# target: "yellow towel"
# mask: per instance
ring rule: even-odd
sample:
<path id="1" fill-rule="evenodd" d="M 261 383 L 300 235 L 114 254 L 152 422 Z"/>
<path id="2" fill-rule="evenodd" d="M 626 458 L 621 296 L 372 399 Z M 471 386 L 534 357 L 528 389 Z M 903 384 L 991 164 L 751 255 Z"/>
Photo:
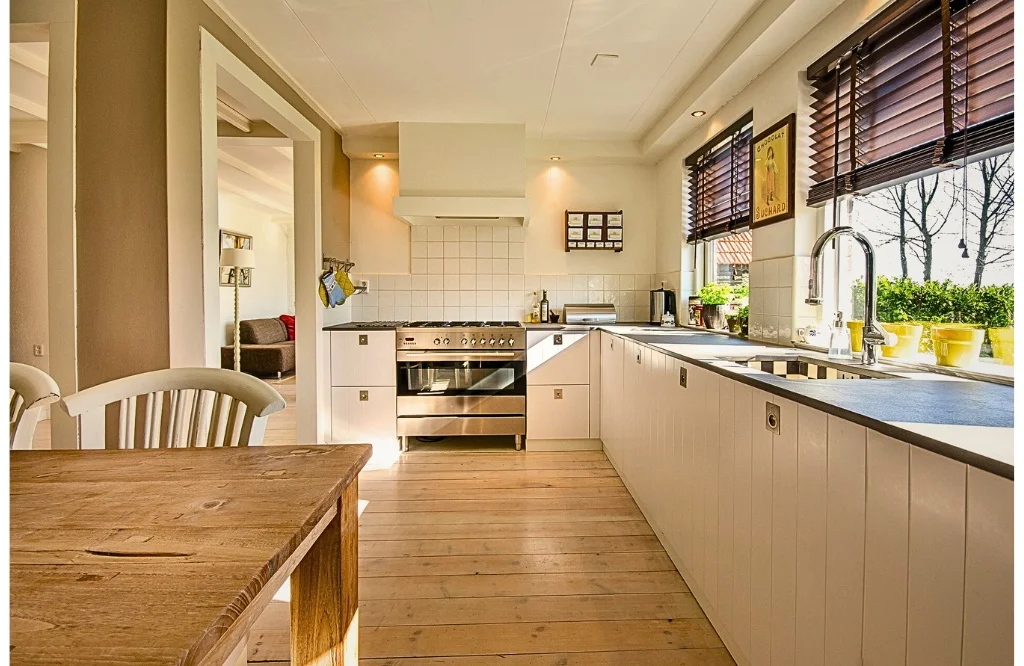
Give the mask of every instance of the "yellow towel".
<path id="1" fill-rule="evenodd" d="M 346 299 L 352 295 L 355 291 L 355 287 L 352 282 L 349 275 L 345 272 L 340 270 L 335 273 L 335 278 L 338 284 L 342 289 Z"/>

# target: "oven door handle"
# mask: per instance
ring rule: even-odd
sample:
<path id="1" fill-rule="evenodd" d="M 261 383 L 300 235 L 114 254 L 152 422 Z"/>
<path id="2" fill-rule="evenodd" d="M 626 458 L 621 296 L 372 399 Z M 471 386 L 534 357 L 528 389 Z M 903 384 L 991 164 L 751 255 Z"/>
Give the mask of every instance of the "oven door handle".
<path id="1" fill-rule="evenodd" d="M 397 351 L 397 361 L 497 361 L 510 360 L 515 361 L 524 360 L 526 353 L 523 349 L 509 352 L 498 352 L 468 353 L 460 351 L 445 352 L 425 351 Z"/>

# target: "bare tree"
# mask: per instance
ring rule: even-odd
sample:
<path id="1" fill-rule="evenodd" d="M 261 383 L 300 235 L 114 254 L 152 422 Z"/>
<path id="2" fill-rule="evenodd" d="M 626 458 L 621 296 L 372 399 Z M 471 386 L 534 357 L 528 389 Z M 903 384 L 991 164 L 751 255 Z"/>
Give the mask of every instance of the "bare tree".
<path id="1" fill-rule="evenodd" d="M 1014 171 L 1013 152 L 982 160 L 980 164 L 981 184 L 981 191 L 968 190 L 970 216 L 974 217 L 978 224 L 977 248 L 975 252 L 975 266 L 974 285 L 981 287 L 985 266 L 1006 262 L 1013 261 L 1013 243 L 1011 238 L 1007 246 L 996 245 L 997 237 L 1006 234 L 1007 228 L 1012 225 L 1014 204 Z"/>
<path id="2" fill-rule="evenodd" d="M 884 239 L 881 244 L 886 245 L 894 242 L 898 243 L 902 278 L 908 278 L 909 272 L 907 253 L 908 237 L 907 232 L 908 210 L 908 183 L 902 183 L 885 189 L 876 197 L 870 195 L 864 198 L 866 203 L 896 219 L 898 223 L 896 230 L 891 230 L 886 224 L 879 228 L 873 228 L 870 230 Z"/>

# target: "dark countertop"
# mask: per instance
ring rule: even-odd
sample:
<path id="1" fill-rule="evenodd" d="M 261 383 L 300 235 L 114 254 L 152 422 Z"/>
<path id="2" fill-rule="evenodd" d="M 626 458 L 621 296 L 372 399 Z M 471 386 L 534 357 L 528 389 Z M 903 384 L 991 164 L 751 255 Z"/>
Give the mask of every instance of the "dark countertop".
<path id="1" fill-rule="evenodd" d="M 1014 387 L 999 384 L 959 379 L 933 373 L 911 371 L 892 365 L 884 368 L 884 372 L 897 372 L 905 378 L 852 380 L 790 380 L 754 370 L 720 357 L 742 354 L 744 347 L 755 354 L 783 353 L 825 357 L 820 354 L 775 346 L 717 334 L 692 331 L 665 334 L 620 331 L 610 327 L 600 328 L 708 370 L 773 394 L 859 424 L 895 438 L 1009 479 L 1014 479 L 1013 445 L 1013 417 Z"/>
<path id="2" fill-rule="evenodd" d="M 395 330 L 398 326 L 369 326 L 355 322 L 348 323 L 338 324 L 323 327 L 322 331 L 370 331 L 391 330 Z"/>

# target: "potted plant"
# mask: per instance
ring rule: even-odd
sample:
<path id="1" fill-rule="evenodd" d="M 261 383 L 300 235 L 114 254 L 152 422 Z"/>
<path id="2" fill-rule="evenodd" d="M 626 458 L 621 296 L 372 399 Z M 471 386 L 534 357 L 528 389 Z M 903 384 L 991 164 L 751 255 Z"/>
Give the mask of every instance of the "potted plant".
<path id="1" fill-rule="evenodd" d="M 738 314 L 728 314 L 726 316 L 727 328 L 730 333 L 738 333 L 740 329 L 740 323 Z"/>
<path id="2" fill-rule="evenodd" d="M 725 306 L 730 302 L 733 290 L 731 285 L 711 282 L 704 285 L 699 292 L 702 304 L 702 316 L 705 327 L 712 330 L 721 330 L 725 328 Z"/>
<path id="3" fill-rule="evenodd" d="M 743 305 L 739 310 L 737 316 L 739 320 L 740 328 L 739 332 L 741 336 L 746 337 L 748 336 L 749 324 L 749 305 Z"/>

